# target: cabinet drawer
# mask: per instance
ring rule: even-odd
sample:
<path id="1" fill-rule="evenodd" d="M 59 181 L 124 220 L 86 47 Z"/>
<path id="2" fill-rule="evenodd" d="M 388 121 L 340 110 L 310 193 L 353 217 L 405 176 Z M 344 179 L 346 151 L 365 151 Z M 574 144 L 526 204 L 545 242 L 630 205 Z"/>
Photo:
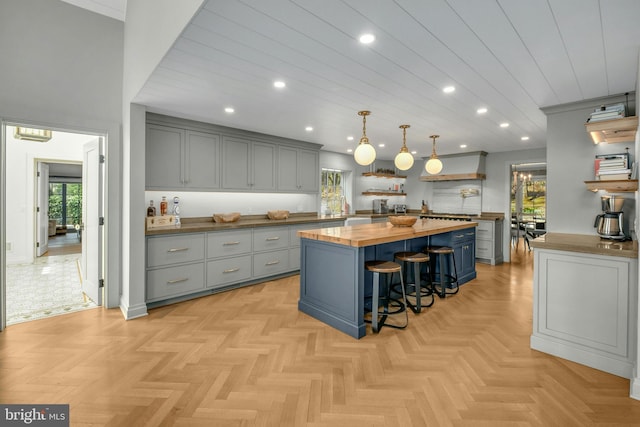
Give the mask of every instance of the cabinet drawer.
<path id="1" fill-rule="evenodd" d="M 253 265 L 253 269 L 254 277 L 258 277 L 272 275 L 287 271 L 289 270 L 288 264 L 289 254 L 289 249 L 283 250 L 254 254 Z"/>
<path id="2" fill-rule="evenodd" d="M 226 256 L 230 256 L 250 253 L 252 249 L 252 232 L 250 228 L 246 230 L 241 230 L 214 232 L 207 233 L 207 258 L 214 258 Z"/>
<path id="3" fill-rule="evenodd" d="M 147 238 L 147 266 L 149 268 L 186 262 L 198 261 L 204 259 L 204 233 L 200 234 L 192 234 L 157 237 L 151 237 Z"/>
<path id="4" fill-rule="evenodd" d="M 483 232 L 487 232 L 492 233 L 494 228 L 494 222 L 492 221 L 487 221 L 477 220 L 478 226 L 476 227 L 476 231 L 479 235 L 481 231 Z"/>
<path id="5" fill-rule="evenodd" d="M 454 246 L 457 243 L 470 240 L 475 239 L 475 228 L 469 228 L 467 229 L 457 230 L 451 232 L 451 241 Z"/>
<path id="6" fill-rule="evenodd" d="M 493 241 L 481 239 L 476 239 L 476 257 L 490 259 L 494 257 L 494 248 Z"/>
<path id="7" fill-rule="evenodd" d="M 288 248 L 289 244 L 289 229 L 286 225 L 282 227 L 271 227 L 260 229 L 254 229 L 253 238 L 253 251 L 259 251 Z"/>
<path id="8" fill-rule="evenodd" d="M 147 301 L 159 300 L 194 292 L 204 288 L 204 262 L 195 264 L 158 269 L 147 272 L 146 291 L 146 297 Z"/>
<path id="9" fill-rule="evenodd" d="M 206 286 L 209 288 L 214 288 L 233 283 L 248 280 L 252 277 L 252 255 L 246 255 L 207 262 L 207 281 Z"/>

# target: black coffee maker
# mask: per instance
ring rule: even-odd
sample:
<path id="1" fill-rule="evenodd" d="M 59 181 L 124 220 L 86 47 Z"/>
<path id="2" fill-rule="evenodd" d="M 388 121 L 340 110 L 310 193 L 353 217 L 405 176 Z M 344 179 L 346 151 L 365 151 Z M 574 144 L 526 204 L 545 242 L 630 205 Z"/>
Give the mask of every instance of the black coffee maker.
<path id="1" fill-rule="evenodd" d="M 597 229 L 597 233 L 604 239 L 622 240 L 626 237 L 623 230 L 624 219 L 622 209 L 624 202 L 624 198 L 617 196 L 603 196 L 601 199 L 603 213 L 596 216 L 594 225 Z"/>

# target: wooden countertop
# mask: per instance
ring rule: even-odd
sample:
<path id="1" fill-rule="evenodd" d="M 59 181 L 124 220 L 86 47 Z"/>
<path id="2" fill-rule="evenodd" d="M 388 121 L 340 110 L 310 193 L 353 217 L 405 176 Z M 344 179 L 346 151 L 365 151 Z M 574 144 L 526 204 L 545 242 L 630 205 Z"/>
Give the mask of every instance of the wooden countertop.
<path id="1" fill-rule="evenodd" d="M 559 233 L 548 233 L 537 238 L 529 240 L 531 248 L 549 249 L 574 252 L 631 258 L 638 258 L 638 246 L 637 241 L 628 241 L 622 242 L 613 240 L 603 239 L 596 235 L 569 234 Z"/>
<path id="2" fill-rule="evenodd" d="M 284 220 L 270 220 L 264 215 L 256 215 L 242 216 L 237 222 L 225 223 L 215 223 L 212 217 L 186 218 L 181 219 L 181 228 L 172 227 L 152 229 L 145 232 L 147 236 L 158 235 L 203 232 L 258 227 L 289 225 L 337 221 L 343 221 L 348 217 L 345 215 L 328 215 L 306 214 L 291 214 L 290 217 Z"/>
<path id="3" fill-rule="evenodd" d="M 477 226 L 477 222 L 427 219 L 418 219 L 412 227 L 402 227 L 394 226 L 390 223 L 359 224 L 351 226 L 297 231 L 299 237 L 315 240 L 319 240 L 354 247 L 362 247 L 438 234 Z"/>

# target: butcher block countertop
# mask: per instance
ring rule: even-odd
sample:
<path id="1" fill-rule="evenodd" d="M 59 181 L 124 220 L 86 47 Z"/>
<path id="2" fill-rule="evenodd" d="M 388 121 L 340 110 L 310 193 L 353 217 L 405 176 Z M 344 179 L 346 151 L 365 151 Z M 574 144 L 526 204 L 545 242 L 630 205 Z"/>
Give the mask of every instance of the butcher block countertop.
<path id="1" fill-rule="evenodd" d="M 388 222 L 384 223 L 361 224 L 350 226 L 297 231 L 298 237 L 329 242 L 352 247 L 362 247 L 422 237 L 464 229 L 477 226 L 477 222 L 427 219 L 418 219 L 412 227 L 401 227 L 395 226 Z"/>
<path id="2" fill-rule="evenodd" d="M 622 242 L 613 240 L 603 239 L 595 235 L 570 234 L 558 233 L 547 233 L 544 235 L 529 241 L 532 248 L 549 249 L 583 253 L 631 258 L 638 258 L 638 248 L 637 241 L 626 241 Z"/>

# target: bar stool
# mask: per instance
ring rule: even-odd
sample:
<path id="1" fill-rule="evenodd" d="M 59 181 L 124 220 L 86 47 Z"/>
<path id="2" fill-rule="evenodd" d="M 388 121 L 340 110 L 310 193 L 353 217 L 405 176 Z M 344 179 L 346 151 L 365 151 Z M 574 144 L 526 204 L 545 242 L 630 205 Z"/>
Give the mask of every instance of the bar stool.
<path id="1" fill-rule="evenodd" d="M 431 257 L 431 270 L 430 268 L 433 290 L 438 293 L 439 298 L 444 298 L 448 295 L 456 294 L 459 290 L 459 286 L 454 251 L 451 247 L 443 246 L 423 248 Z M 436 282 L 439 282 L 440 292 L 437 292 L 436 286 Z M 451 285 L 454 290 L 449 292 L 447 288 Z M 438 270 L 436 270 L 436 262 L 438 265 Z"/>
<path id="2" fill-rule="evenodd" d="M 365 320 L 366 323 L 371 323 L 373 332 L 378 333 L 383 326 L 387 326 L 400 329 L 405 328 L 408 324 L 408 316 L 406 308 L 406 296 L 402 272 L 401 265 L 395 262 L 375 260 L 365 262 L 365 268 L 369 271 L 373 272 L 373 278 L 371 316 L 371 321 Z M 390 284 L 394 273 L 399 273 L 401 283 L 402 297 L 402 302 L 391 298 L 391 288 Z M 386 324 L 387 316 L 403 313 L 405 313 L 405 321 L 403 325 Z M 386 288 L 384 296 L 380 297 L 380 273 L 389 275 L 387 280 L 385 280 Z M 382 311 L 378 310 L 381 302 L 383 306 Z"/>
<path id="3" fill-rule="evenodd" d="M 404 281 L 406 290 L 407 304 L 414 313 L 420 313 L 423 307 L 429 307 L 433 305 L 435 300 L 433 294 L 433 287 L 431 281 L 429 263 L 430 257 L 424 253 L 418 252 L 398 252 L 394 254 L 394 259 L 401 262 L 403 273 L 405 277 Z M 427 268 L 427 281 L 426 286 L 422 286 L 421 275 L 421 264 L 425 264 Z M 408 274 L 408 269 L 407 264 L 413 264 L 413 283 L 409 283 Z M 422 297 L 427 297 L 431 296 L 431 301 L 427 304 L 422 305 Z M 409 297 L 415 298 L 415 304 L 412 304 Z M 398 285 L 394 285 L 394 291 L 396 291 Z"/>

